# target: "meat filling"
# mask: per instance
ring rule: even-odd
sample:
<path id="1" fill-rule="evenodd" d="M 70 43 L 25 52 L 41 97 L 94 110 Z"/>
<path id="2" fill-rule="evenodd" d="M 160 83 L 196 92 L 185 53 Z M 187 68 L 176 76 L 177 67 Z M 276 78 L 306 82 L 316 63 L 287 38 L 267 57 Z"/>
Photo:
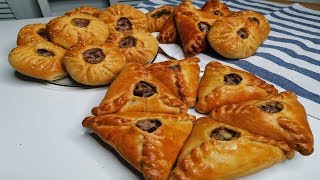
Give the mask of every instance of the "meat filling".
<path id="1" fill-rule="evenodd" d="M 210 25 L 208 25 L 208 24 L 204 22 L 200 22 L 198 25 L 200 31 L 206 33 L 210 31 Z"/>
<path id="2" fill-rule="evenodd" d="M 91 48 L 93 49 L 89 49 L 83 52 L 83 56 L 85 60 L 86 61 L 91 64 L 96 64 L 102 61 L 105 57 L 106 56 L 104 54 L 100 48 Z"/>
<path id="3" fill-rule="evenodd" d="M 132 24 L 129 19 L 125 18 L 126 17 L 122 17 L 117 21 L 116 26 L 116 30 L 122 32 L 127 30 L 131 30 L 132 28 Z"/>
<path id="4" fill-rule="evenodd" d="M 211 132 L 211 133 L 210 137 L 215 138 L 217 140 L 223 141 L 227 141 L 236 139 L 240 137 L 240 133 L 230 129 L 226 127 L 220 126 L 222 127 L 216 128 Z"/>
<path id="5" fill-rule="evenodd" d="M 237 34 L 240 38 L 245 39 L 249 37 L 249 33 L 248 33 L 247 29 L 243 28 L 240 28 L 237 32 Z"/>
<path id="6" fill-rule="evenodd" d="M 272 102 L 268 102 L 265 104 L 257 106 L 262 110 L 268 113 L 275 113 L 279 112 L 283 109 L 283 105 L 279 102 L 273 101 Z"/>
<path id="7" fill-rule="evenodd" d="M 127 36 L 129 37 L 122 38 L 120 42 L 119 41 L 119 46 L 120 48 L 124 48 L 135 47 L 137 43 L 137 39 L 136 38 L 132 36 Z"/>
<path id="8" fill-rule="evenodd" d="M 152 18 L 157 19 L 161 17 L 166 15 L 170 15 L 171 14 L 170 11 L 168 11 L 164 9 L 164 10 L 156 12 L 155 14 L 151 15 Z"/>
<path id="9" fill-rule="evenodd" d="M 162 124 L 159 120 L 155 119 L 150 119 L 146 120 L 140 120 L 136 123 L 136 127 L 138 127 L 140 129 L 149 133 L 151 133 L 158 129 Z"/>
<path id="10" fill-rule="evenodd" d="M 37 34 L 46 39 L 49 40 L 48 33 L 46 29 L 42 28 L 38 30 Z"/>
<path id="11" fill-rule="evenodd" d="M 242 77 L 237 74 L 233 73 L 231 73 L 224 76 L 224 83 L 227 85 L 235 85 L 239 84 L 242 80 Z"/>
<path id="12" fill-rule="evenodd" d="M 38 49 L 37 51 L 38 55 L 45 57 L 53 57 L 56 55 L 54 53 L 45 49 Z"/>
<path id="13" fill-rule="evenodd" d="M 157 89 L 154 85 L 144 81 L 141 81 L 137 83 L 134 90 L 133 95 L 136 96 L 140 97 L 145 98 L 149 97 L 155 94 L 156 92 L 157 94 Z"/>
<path id="14" fill-rule="evenodd" d="M 82 28 L 88 26 L 90 22 L 90 20 L 86 19 L 79 18 L 76 18 L 72 19 L 71 23 L 73 24 L 71 25 Z"/>

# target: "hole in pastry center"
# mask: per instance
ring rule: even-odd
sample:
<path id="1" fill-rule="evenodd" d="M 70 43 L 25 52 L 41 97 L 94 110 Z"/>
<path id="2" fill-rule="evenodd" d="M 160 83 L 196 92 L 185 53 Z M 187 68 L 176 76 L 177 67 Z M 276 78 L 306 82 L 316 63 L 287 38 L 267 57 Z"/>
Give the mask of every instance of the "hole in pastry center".
<path id="1" fill-rule="evenodd" d="M 94 48 L 86 50 L 83 53 L 84 58 L 87 62 L 92 64 L 96 64 L 102 61 L 105 57 L 105 56 L 101 49 L 99 48 Z"/>
<path id="2" fill-rule="evenodd" d="M 122 17 L 117 21 L 116 26 L 116 30 L 121 32 L 132 29 L 132 24 L 129 19 L 125 18 L 126 17 Z"/>
<path id="3" fill-rule="evenodd" d="M 137 83 L 134 89 L 133 95 L 136 96 L 144 98 L 149 97 L 155 94 L 156 92 L 157 94 L 157 88 L 153 84 L 143 81 L 141 81 Z"/>
<path id="4" fill-rule="evenodd" d="M 198 25 L 200 31 L 206 33 L 210 31 L 210 25 L 208 25 L 208 24 L 204 22 L 200 22 Z"/>
<path id="5" fill-rule="evenodd" d="M 233 73 L 231 73 L 224 76 L 224 83 L 227 85 L 235 85 L 239 84 L 242 80 L 242 77 L 240 75 Z"/>
<path id="6" fill-rule="evenodd" d="M 253 22 L 258 24 L 259 26 L 260 24 L 260 22 L 258 18 L 254 17 L 249 17 L 248 19 Z"/>
<path id="7" fill-rule="evenodd" d="M 73 24 L 71 25 L 82 28 L 88 26 L 90 22 L 90 20 L 81 18 L 75 18 L 73 19 L 72 19 L 71 23 Z"/>
<path id="8" fill-rule="evenodd" d="M 149 119 L 145 120 L 140 120 L 136 123 L 136 127 L 138 127 L 140 129 L 149 133 L 151 133 L 161 126 L 162 124 L 159 120 L 155 119 Z"/>
<path id="9" fill-rule="evenodd" d="M 283 109 L 283 105 L 279 102 L 273 101 L 269 102 L 268 102 L 264 104 L 258 106 L 260 109 L 266 112 L 271 113 L 275 113 L 279 112 Z"/>
<path id="10" fill-rule="evenodd" d="M 175 71 L 180 71 L 180 67 L 179 64 L 175 64 L 177 65 L 173 65 L 169 67 L 170 70 Z"/>
<path id="11" fill-rule="evenodd" d="M 37 33 L 37 34 L 46 39 L 49 40 L 48 33 L 46 29 L 42 28 L 38 30 Z"/>
<path id="12" fill-rule="evenodd" d="M 210 137 L 215 138 L 217 140 L 223 141 L 227 141 L 236 139 L 240 137 L 240 133 L 230 129 L 226 127 L 220 126 L 222 127 L 215 128 L 211 133 Z"/>
<path id="13" fill-rule="evenodd" d="M 53 57 L 56 55 L 54 53 L 45 49 L 38 49 L 37 51 L 38 55 L 45 57 Z"/>
<path id="14" fill-rule="evenodd" d="M 136 38 L 132 36 L 127 36 L 129 37 L 122 38 L 120 42 L 119 41 L 119 46 L 120 48 L 124 48 L 135 47 L 137 43 L 137 39 Z"/>
<path id="15" fill-rule="evenodd" d="M 160 11 L 159 11 L 152 15 L 150 16 L 155 19 L 159 18 L 163 16 L 170 15 L 171 13 L 171 12 L 165 9 Z"/>
<path id="16" fill-rule="evenodd" d="M 244 39 L 248 38 L 249 34 L 247 30 L 248 29 L 242 28 L 241 28 L 237 31 L 237 35 L 241 38 Z"/>
<path id="17" fill-rule="evenodd" d="M 219 16 L 223 16 L 223 13 L 221 11 L 217 10 L 213 11 L 212 13 Z"/>

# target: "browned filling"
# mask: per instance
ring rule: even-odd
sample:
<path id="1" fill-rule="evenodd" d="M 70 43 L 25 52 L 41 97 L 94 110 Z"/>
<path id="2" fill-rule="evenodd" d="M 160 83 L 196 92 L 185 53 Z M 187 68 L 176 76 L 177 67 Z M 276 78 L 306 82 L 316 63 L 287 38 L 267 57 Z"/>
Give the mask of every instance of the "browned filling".
<path id="1" fill-rule="evenodd" d="M 220 16 L 223 16 L 223 13 L 221 11 L 217 10 L 213 11 L 213 14 Z"/>
<path id="2" fill-rule="evenodd" d="M 120 42 L 119 41 L 119 46 L 120 48 L 124 48 L 135 47 L 137 43 L 137 39 L 135 37 L 131 36 L 127 36 L 127 37 L 122 38 Z"/>
<path id="3" fill-rule="evenodd" d="M 122 17 L 117 21 L 116 26 L 116 30 L 122 32 L 127 30 L 131 30 L 132 28 L 132 24 L 129 19 L 125 18 L 126 17 Z"/>
<path id="4" fill-rule="evenodd" d="M 56 55 L 54 53 L 45 49 L 38 49 L 37 51 L 38 55 L 45 57 L 53 57 Z"/>
<path id="5" fill-rule="evenodd" d="M 171 12 L 165 9 L 160 11 L 159 11 L 154 14 L 151 15 L 152 18 L 156 19 L 166 15 L 170 15 L 171 13 Z"/>
<path id="6" fill-rule="evenodd" d="M 266 112 L 271 113 L 275 113 L 279 112 L 283 109 L 283 105 L 279 102 L 273 101 L 269 102 L 268 102 L 264 104 L 258 106 L 260 109 Z"/>
<path id="7" fill-rule="evenodd" d="M 230 129 L 226 127 L 220 126 L 222 127 L 215 128 L 211 133 L 210 137 L 215 138 L 217 140 L 223 141 L 227 141 L 236 139 L 240 137 L 240 133 Z"/>
<path id="8" fill-rule="evenodd" d="M 136 123 L 136 127 L 138 127 L 140 129 L 149 133 L 151 133 L 161 126 L 162 124 L 159 120 L 155 119 L 149 119 L 145 120 L 140 120 Z"/>
<path id="9" fill-rule="evenodd" d="M 101 49 L 99 48 L 91 48 L 93 49 L 89 49 L 83 52 L 83 56 L 86 62 L 87 61 L 88 63 L 95 64 L 96 64 L 102 61 L 105 57 L 105 56 Z"/>
<path id="10" fill-rule="evenodd" d="M 224 76 L 224 83 L 227 85 L 235 85 L 239 84 L 242 80 L 242 77 L 240 75 L 233 73 L 231 73 Z"/>
<path id="11" fill-rule="evenodd" d="M 244 39 L 248 38 L 249 34 L 246 28 L 241 28 L 237 31 L 237 34 L 240 38 Z"/>
<path id="12" fill-rule="evenodd" d="M 155 94 L 156 92 L 157 94 L 157 88 L 153 84 L 143 81 L 141 81 L 137 83 L 134 90 L 133 95 L 136 96 L 144 98 L 149 97 Z"/>
<path id="13" fill-rule="evenodd" d="M 175 64 L 177 65 L 173 65 L 169 67 L 170 70 L 175 71 L 180 71 L 180 67 L 179 64 Z"/>
<path id="14" fill-rule="evenodd" d="M 37 33 L 37 34 L 46 39 L 49 40 L 48 33 L 46 29 L 44 28 L 42 28 L 38 30 Z"/>
<path id="15" fill-rule="evenodd" d="M 260 24 L 260 22 L 258 18 L 254 17 L 249 17 L 248 19 L 253 22 L 258 24 L 259 26 Z"/>
<path id="16" fill-rule="evenodd" d="M 71 23 L 73 24 L 71 25 L 82 28 L 88 26 L 90 22 L 90 20 L 81 18 L 75 18 L 73 19 L 72 19 Z"/>
<path id="17" fill-rule="evenodd" d="M 198 23 L 199 30 L 202 32 L 206 33 L 210 31 L 210 25 L 208 25 L 208 24 L 204 22 L 199 22 L 201 23 Z"/>

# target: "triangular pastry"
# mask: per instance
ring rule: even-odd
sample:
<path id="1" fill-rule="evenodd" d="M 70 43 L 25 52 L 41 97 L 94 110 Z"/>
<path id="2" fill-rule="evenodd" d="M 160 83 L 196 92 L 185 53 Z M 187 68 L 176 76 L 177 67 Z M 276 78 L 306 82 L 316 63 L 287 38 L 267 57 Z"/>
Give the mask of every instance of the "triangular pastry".
<path id="1" fill-rule="evenodd" d="M 193 124 L 191 123 L 195 120 L 194 116 L 187 114 L 170 114 L 148 113 L 142 113 L 133 112 L 129 113 L 119 113 L 94 117 L 88 117 L 83 122 L 83 126 L 90 128 L 103 140 L 110 145 L 127 161 L 138 170 L 143 173 L 145 179 L 167 179 L 171 169 L 176 160 L 181 148 L 191 132 Z"/>
<path id="2" fill-rule="evenodd" d="M 176 166 L 170 175 L 170 180 L 179 179 L 210 179 L 214 180 L 229 179 L 235 179 L 244 176 L 250 175 L 272 166 L 280 162 L 294 157 L 294 151 L 287 144 L 252 134 L 247 131 L 226 124 L 220 123 L 208 118 L 203 117 L 197 120 L 192 131 L 190 136 L 181 150 Z"/>
<path id="3" fill-rule="evenodd" d="M 199 76 L 200 72 L 200 67 L 198 63 L 200 60 L 196 57 L 191 58 L 187 58 L 182 60 L 170 60 L 162 62 L 150 64 L 146 66 L 149 71 L 173 92 L 178 98 L 187 103 L 189 107 L 195 107 L 197 93 Z"/>
<path id="4" fill-rule="evenodd" d="M 160 31 L 167 20 L 174 11 L 174 7 L 166 5 L 162 6 L 161 6 L 147 13 L 146 16 L 148 20 L 149 26 L 149 31 L 152 32 L 158 32 Z"/>
<path id="5" fill-rule="evenodd" d="M 304 155 L 310 155 L 313 151 L 313 142 L 314 144 L 313 136 L 308 123 L 305 109 L 297 99 L 297 96 L 292 92 L 286 91 L 273 96 L 249 101 L 236 104 L 225 105 L 217 108 L 212 111 L 209 116 L 218 121 L 230 124 L 247 130 L 253 133 L 272 138 L 273 139 L 287 142 L 289 146 Z"/>
<path id="6" fill-rule="evenodd" d="M 227 16 L 232 13 L 231 12 L 226 5 L 219 0 L 208 0 L 203 6 L 201 9 L 201 11 L 202 11 L 214 14 L 214 15 L 224 17 L 222 16 Z"/>
<path id="7" fill-rule="evenodd" d="M 155 77 L 140 63 L 133 62 L 131 63 L 127 63 L 116 79 L 113 82 L 110 86 L 106 94 L 99 107 L 93 108 L 92 113 L 96 115 L 108 114 L 116 112 L 150 112 L 173 113 L 184 113 L 188 111 L 188 107 L 185 103 L 180 100 L 159 80 Z"/>
<path id="8" fill-rule="evenodd" d="M 236 69 L 229 66 L 223 65 L 221 63 L 212 61 L 214 62 L 207 63 L 204 74 L 200 82 L 198 92 L 198 101 L 196 105 L 196 110 L 201 113 L 208 113 L 214 108 L 222 105 L 236 103 L 268 96 L 268 95 L 277 93 L 277 90 L 271 85 L 260 79 L 251 73 Z"/>

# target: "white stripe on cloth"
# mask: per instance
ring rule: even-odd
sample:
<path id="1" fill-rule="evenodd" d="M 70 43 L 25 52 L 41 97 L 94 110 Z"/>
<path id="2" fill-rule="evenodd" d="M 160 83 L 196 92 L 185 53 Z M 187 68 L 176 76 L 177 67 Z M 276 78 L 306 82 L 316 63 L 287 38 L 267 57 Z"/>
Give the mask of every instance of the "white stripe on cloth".
<path id="1" fill-rule="evenodd" d="M 264 14 L 268 14 L 273 12 L 274 11 L 270 11 L 262 9 L 252 7 L 246 6 L 241 5 L 233 2 L 231 1 L 230 1 L 226 3 L 228 7 L 229 6 L 233 6 L 242 10 L 250 10 L 258 12 Z"/>
<path id="2" fill-rule="evenodd" d="M 282 7 L 274 7 L 264 4 L 262 4 L 258 2 L 251 2 L 243 0 L 237 0 L 232 2 L 235 2 L 233 3 L 239 2 L 244 4 L 251 5 L 255 6 L 259 8 L 259 7 L 264 8 L 266 8 L 274 10 L 274 11 L 282 9 Z"/>
<path id="3" fill-rule="evenodd" d="M 289 16 L 281 12 L 276 12 L 273 14 L 280 16 L 280 17 L 291 21 L 295 21 L 304 23 L 312 25 L 317 26 L 319 27 L 318 32 L 319 32 L 320 27 L 320 23 L 314 22 L 316 21 L 312 21 L 302 18 L 302 17 L 300 18 Z"/>
<path id="4" fill-rule="evenodd" d="M 319 38 L 318 36 L 303 32 L 293 29 L 291 29 L 281 26 L 274 24 L 272 24 L 272 22 L 276 22 L 275 19 L 268 18 L 271 24 L 271 27 L 274 28 L 288 32 L 292 33 L 293 34 L 300 35 L 298 36 L 303 36 L 309 38 Z"/>

